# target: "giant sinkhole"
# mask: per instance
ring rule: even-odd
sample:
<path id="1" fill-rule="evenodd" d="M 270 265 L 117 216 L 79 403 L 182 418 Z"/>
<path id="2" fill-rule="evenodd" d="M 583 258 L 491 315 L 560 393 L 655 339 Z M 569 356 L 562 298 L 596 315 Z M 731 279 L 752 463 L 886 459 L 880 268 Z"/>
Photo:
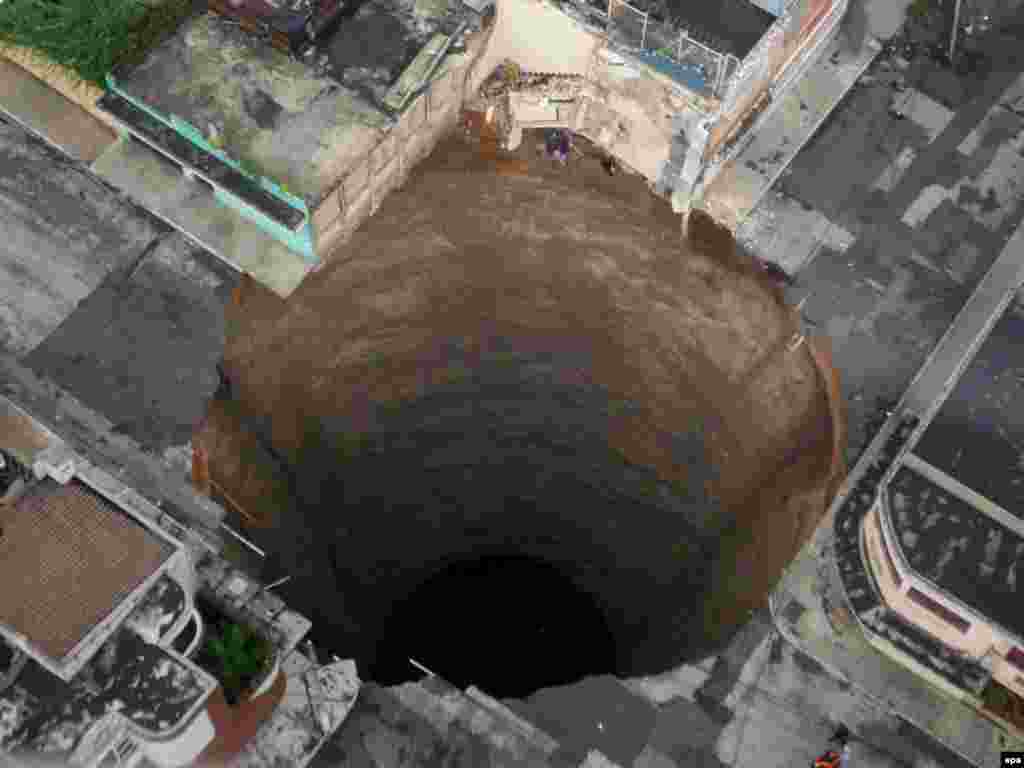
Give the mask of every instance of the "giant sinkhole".
<path id="1" fill-rule="evenodd" d="M 228 309 L 244 321 L 227 346 L 239 429 L 257 432 L 267 449 L 266 471 L 287 475 L 292 500 L 275 511 L 273 523 L 247 531 L 290 579 L 282 595 L 313 620 L 315 641 L 340 656 L 356 658 L 362 676 L 388 685 L 420 676 L 410 658 L 460 686 L 473 684 L 497 696 L 515 696 L 603 672 L 625 677 L 658 673 L 715 651 L 757 607 L 824 512 L 830 491 L 834 429 L 824 377 L 808 343 L 793 346 L 797 321 L 781 295 L 721 230 L 698 218 L 691 243 L 681 241 L 678 218 L 629 181 L 494 175 L 455 144 L 437 150 L 352 238 L 281 307 L 265 311 L 258 302 Z"/>

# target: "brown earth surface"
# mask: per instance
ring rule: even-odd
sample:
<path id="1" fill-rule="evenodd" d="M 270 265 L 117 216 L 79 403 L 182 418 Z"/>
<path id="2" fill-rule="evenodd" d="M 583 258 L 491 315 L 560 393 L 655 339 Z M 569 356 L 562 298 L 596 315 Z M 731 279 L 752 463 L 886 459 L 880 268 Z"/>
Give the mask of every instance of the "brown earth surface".
<path id="1" fill-rule="evenodd" d="M 778 290 L 722 229 L 696 215 L 689 244 L 681 242 L 679 217 L 634 174 L 604 172 L 601 153 L 582 139 L 565 169 L 536 151 L 541 136 L 527 132 L 520 150 L 489 159 L 458 137 L 444 142 L 360 230 L 284 303 L 248 281 L 229 311 L 226 361 L 234 400 L 214 403 L 199 439 L 209 450 L 214 481 L 267 526 L 247 531 L 294 578 L 281 592 L 367 664 L 377 657 L 395 605 L 447 565 L 482 555 L 522 554 L 556 564 L 600 607 L 617 646 L 614 670 L 620 676 L 656 673 L 716 649 L 765 597 L 823 513 L 835 487 L 833 410 L 824 378 L 807 343 L 789 349 L 799 326 Z M 450 636 L 486 631 L 486 597 L 459 609 L 475 626 L 448 627 Z M 252 470 L 257 464 L 265 474 L 287 475 L 294 497 L 289 508 Z M 522 618 L 541 597 L 527 591 L 511 614 Z M 497 159 L 518 172 L 498 173 Z"/>

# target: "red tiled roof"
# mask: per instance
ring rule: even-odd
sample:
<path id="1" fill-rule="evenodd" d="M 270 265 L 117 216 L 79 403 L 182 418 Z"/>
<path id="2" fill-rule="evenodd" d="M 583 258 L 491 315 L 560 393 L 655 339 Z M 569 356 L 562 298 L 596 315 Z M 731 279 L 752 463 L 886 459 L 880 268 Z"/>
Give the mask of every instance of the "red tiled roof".
<path id="1" fill-rule="evenodd" d="M 73 649 L 89 632 L 173 553 L 172 548 L 112 504 L 73 482 L 65 487 L 46 479 L 11 507 L 0 507 L 0 586 L 0 621 L 24 636 L 50 657 L 58 661 Z"/>

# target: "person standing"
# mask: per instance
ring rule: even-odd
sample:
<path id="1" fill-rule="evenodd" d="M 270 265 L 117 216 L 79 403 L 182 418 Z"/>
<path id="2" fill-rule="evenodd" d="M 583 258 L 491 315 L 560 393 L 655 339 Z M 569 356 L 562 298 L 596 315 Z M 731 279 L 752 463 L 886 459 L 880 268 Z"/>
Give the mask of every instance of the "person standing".
<path id="1" fill-rule="evenodd" d="M 568 129 L 562 129 L 560 132 L 558 150 L 558 158 L 563 167 L 567 162 L 571 147 L 571 143 Z"/>
<path id="2" fill-rule="evenodd" d="M 828 749 L 814 761 L 811 768 L 849 768 L 850 747 L 849 743 L 851 736 L 849 729 L 841 723 L 829 741 L 831 743 L 837 743 L 841 750 Z"/>

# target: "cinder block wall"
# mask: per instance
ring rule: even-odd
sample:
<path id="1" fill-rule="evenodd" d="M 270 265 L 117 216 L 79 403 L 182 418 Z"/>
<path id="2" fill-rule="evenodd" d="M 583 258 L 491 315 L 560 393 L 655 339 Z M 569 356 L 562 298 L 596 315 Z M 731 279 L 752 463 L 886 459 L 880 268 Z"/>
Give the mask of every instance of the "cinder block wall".
<path id="1" fill-rule="evenodd" d="M 481 65 L 491 34 L 491 29 L 484 29 L 468 41 L 464 60 L 448 67 L 420 94 L 408 105 L 395 126 L 390 131 L 382 131 L 375 146 L 341 173 L 339 183 L 314 210 L 312 218 L 317 253 L 322 263 L 330 258 L 330 253 L 346 242 L 364 221 L 376 212 L 387 195 L 404 184 L 413 168 L 430 154 L 444 137 L 454 131 L 466 97 L 478 89 L 489 72 Z"/>

